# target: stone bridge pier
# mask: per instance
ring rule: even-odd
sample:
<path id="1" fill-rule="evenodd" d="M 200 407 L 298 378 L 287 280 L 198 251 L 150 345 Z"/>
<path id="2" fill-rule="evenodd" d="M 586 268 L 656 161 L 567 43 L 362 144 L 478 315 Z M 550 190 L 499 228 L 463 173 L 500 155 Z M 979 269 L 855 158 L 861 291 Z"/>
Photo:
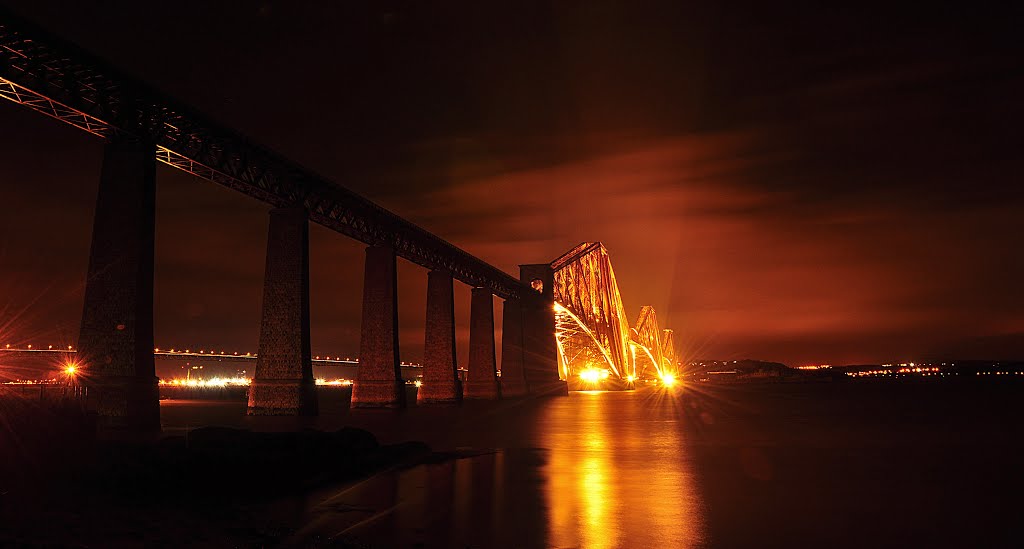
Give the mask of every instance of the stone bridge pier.
<path id="1" fill-rule="evenodd" d="M 501 395 L 500 383 L 497 374 L 495 351 L 493 307 L 492 292 L 485 288 L 473 288 L 471 299 L 470 326 L 470 347 L 467 380 L 465 390 L 465 397 L 471 399 L 498 399 Z"/>
<path id="2" fill-rule="evenodd" d="M 154 364 L 153 309 L 154 239 L 155 219 L 155 145 L 142 140 L 116 139 L 105 146 L 93 229 L 82 319 L 78 343 L 78 355 L 87 407 L 99 413 L 101 428 L 139 432 L 158 432 L 160 428 L 158 385 Z"/>
<path id="3" fill-rule="evenodd" d="M 559 380 L 557 350 L 555 338 L 554 283 L 554 274 L 550 264 L 520 264 L 520 280 L 532 290 L 523 301 L 523 343 L 524 371 L 528 392 L 532 395 L 567 395 L 568 391 L 566 382 Z"/>
<path id="4" fill-rule="evenodd" d="M 187 108 L 130 75 L 110 70 L 87 52 L 11 14 L 4 14 L 0 34 L 6 52 L 0 76 L 0 97 L 107 141 L 97 198 L 78 347 L 78 359 L 86 405 L 100 415 L 103 427 L 141 432 L 160 431 L 160 410 L 154 361 L 153 296 L 156 161 L 271 205 L 262 312 L 257 366 L 248 397 L 247 414 L 317 414 L 316 391 L 311 372 L 309 332 L 309 220 L 367 244 L 359 367 L 352 394 L 353 407 L 404 407 L 405 385 L 401 378 L 398 345 L 396 256 L 437 271 L 431 275 L 425 341 L 429 349 L 422 402 L 456 402 L 463 392 L 473 399 L 548 393 L 557 377 L 549 265 L 522 266 L 522 281 L 538 283 L 539 292 L 534 296 L 515 278 L 369 200 Z M 451 284 L 455 279 L 473 287 L 469 378 L 462 392 L 456 368 Z M 502 308 L 503 327 L 501 377 L 495 362 L 493 294 L 506 299 Z"/>
<path id="5" fill-rule="evenodd" d="M 309 308 L 309 254 L 308 213 L 303 207 L 273 209 L 270 213 L 260 335 L 255 373 L 249 389 L 247 415 L 317 415 L 318 407 L 315 382 L 312 371 Z"/>
<path id="6" fill-rule="evenodd" d="M 500 386 L 502 396 L 508 398 L 514 398 L 526 396 L 528 392 L 524 369 L 523 308 L 520 300 L 508 299 L 503 302 L 502 313 L 503 324 L 502 331 L 502 356 Z"/>
<path id="7" fill-rule="evenodd" d="M 424 354 L 423 361 L 423 383 L 417 393 L 417 404 L 450 404 L 459 402 L 463 395 L 462 383 L 458 376 L 457 366 L 453 279 L 450 273 L 443 271 L 430 271 L 428 275 Z"/>
<path id="8" fill-rule="evenodd" d="M 87 406 L 100 414 L 104 428 L 156 433 L 160 428 L 158 384 L 154 369 L 153 304 L 155 197 L 155 144 L 141 140 L 118 138 L 105 147 L 94 224 L 83 315 L 78 346 Z M 520 281 L 534 289 L 502 302 L 502 356 L 500 376 L 496 356 L 493 291 L 484 287 L 471 288 L 470 347 L 467 380 L 460 381 L 456 354 L 453 273 L 438 269 L 428 273 L 423 383 L 417 395 L 418 404 L 457 403 L 463 399 L 491 399 L 565 393 L 565 384 L 557 379 L 551 268 L 546 264 L 521 266 Z M 273 208 L 270 213 L 258 356 L 247 404 L 248 415 L 316 415 L 318 410 L 310 347 L 309 242 L 309 212 L 302 207 Z M 400 370 L 396 251 L 386 244 L 366 248 L 359 363 L 351 401 L 352 408 L 405 407 L 405 383 Z"/>
<path id="9" fill-rule="evenodd" d="M 359 362 L 357 378 L 354 382 L 351 403 L 352 408 L 405 407 L 405 390 L 400 368 L 398 325 L 397 268 L 394 249 L 388 246 L 370 246 L 366 251 Z"/>

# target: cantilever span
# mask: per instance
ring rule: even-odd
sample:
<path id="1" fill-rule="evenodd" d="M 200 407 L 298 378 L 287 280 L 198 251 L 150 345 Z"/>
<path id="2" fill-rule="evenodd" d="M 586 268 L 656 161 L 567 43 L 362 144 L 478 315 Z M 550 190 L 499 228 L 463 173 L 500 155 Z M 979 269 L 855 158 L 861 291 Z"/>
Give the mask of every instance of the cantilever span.
<path id="1" fill-rule="evenodd" d="M 559 356 L 559 373 L 562 379 L 569 379 L 586 370 L 605 369 L 622 380 L 660 377 L 667 373 L 675 373 L 676 361 L 672 330 L 660 328 L 654 307 L 643 306 L 634 327 L 629 326 L 608 252 L 601 242 L 583 242 L 550 263 L 554 276 L 556 339 Z"/>

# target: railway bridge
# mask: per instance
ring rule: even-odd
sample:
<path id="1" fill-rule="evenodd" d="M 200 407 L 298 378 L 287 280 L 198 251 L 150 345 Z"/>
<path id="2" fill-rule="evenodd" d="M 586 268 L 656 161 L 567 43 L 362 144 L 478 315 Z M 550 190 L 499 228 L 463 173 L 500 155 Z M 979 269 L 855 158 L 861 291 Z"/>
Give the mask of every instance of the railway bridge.
<path id="1" fill-rule="evenodd" d="M 309 222 L 313 222 L 366 244 L 358 374 L 353 382 L 352 407 L 402 407 L 406 404 L 398 347 L 397 259 L 408 260 L 428 270 L 423 385 L 416 398 L 422 403 L 566 393 L 565 380 L 573 375 L 589 341 L 617 377 L 639 376 L 635 354 L 640 348 L 660 371 L 665 357 L 656 322 L 643 321 L 632 333 L 626 324 L 605 249 L 599 244 L 585 244 L 552 263 L 522 264 L 516 278 L 340 185 L 252 141 L 75 46 L 14 15 L 0 10 L 0 96 L 105 141 L 77 351 L 88 406 L 98 412 L 107 427 L 145 431 L 159 429 L 158 381 L 154 370 L 153 297 L 156 165 L 157 161 L 262 201 L 270 207 L 259 343 L 246 411 L 251 415 L 314 415 L 318 413 L 310 345 L 309 294 Z M 471 287 L 470 350 L 465 381 L 460 379 L 455 354 L 454 280 Z M 503 332 L 501 369 L 495 360 L 493 295 L 502 299 Z"/>

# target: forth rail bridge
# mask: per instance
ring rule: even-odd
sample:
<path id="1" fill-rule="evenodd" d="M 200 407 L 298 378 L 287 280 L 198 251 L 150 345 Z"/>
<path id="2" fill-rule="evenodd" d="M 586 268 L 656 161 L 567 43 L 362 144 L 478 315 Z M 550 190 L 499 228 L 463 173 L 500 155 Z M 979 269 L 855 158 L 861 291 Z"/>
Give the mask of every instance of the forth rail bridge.
<path id="1" fill-rule="evenodd" d="M 429 269 L 422 385 L 416 399 L 422 403 L 566 393 L 566 380 L 612 378 L 628 384 L 649 375 L 669 377 L 676 364 L 670 330 L 660 331 L 654 309 L 645 306 L 633 328 L 627 322 L 607 251 L 600 243 L 583 243 L 551 263 L 521 265 L 518 279 L 337 184 L 209 119 L 75 46 L 0 9 L 0 96 L 105 140 L 76 358 L 80 368 L 86 406 L 96 411 L 107 428 L 153 431 L 160 429 L 158 386 L 154 363 L 153 298 L 156 161 L 160 162 L 258 199 L 271 206 L 258 351 L 248 396 L 248 415 L 314 415 L 318 413 L 310 346 L 308 225 L 311 221 L 366 244 L 360 349 L 351 407 L 404 407 L 405 393 L 399 357 L 396 260 L 402 258 Z M 470 354 L 463 380 L 456 365 L 453 284 L 455 279 L 471 287 Z M 504 299 L 501 375 L 495 360 L 493 295 Z"/>

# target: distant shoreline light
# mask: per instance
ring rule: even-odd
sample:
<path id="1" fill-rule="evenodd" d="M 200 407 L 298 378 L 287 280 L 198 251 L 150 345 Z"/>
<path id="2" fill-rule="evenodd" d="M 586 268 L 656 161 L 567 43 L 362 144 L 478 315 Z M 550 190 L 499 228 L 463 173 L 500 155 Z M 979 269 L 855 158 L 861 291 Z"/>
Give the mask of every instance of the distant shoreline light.
<path id="1" fill-rule="evenodd" d="M 195 378 L 175 378 L 166 380 L 162 379 L 159 381 L 159 385 L 164 386 L 187 387 L 197 387 L 201 388 L 210 387 L 250 386 L 253 378 L 241 377 L 224 378 L 220 377 L 214 377 L 209 379 Z M 328 380 L 324 378 L 315 379 L 316 385 L 339 386 L 346 386 L 352 384 L 352 380 L 346 379 L 338 379 Z"/>

